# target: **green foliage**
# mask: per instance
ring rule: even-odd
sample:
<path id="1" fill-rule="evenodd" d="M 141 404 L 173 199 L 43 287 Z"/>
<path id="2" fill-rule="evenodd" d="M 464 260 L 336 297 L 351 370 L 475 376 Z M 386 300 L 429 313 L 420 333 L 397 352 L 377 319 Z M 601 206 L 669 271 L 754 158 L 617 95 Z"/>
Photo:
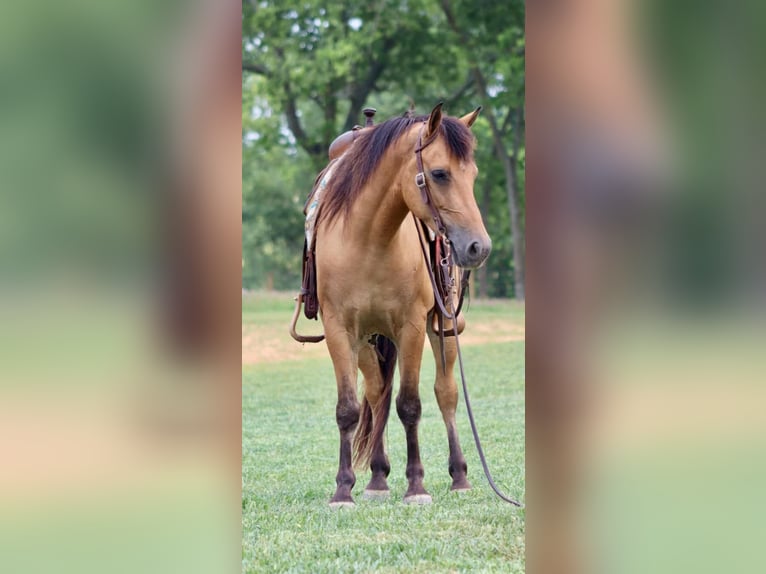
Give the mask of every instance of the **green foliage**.
<path id="1" fill-rule="evenodd" d="M 513 248 L 510 232 L 510 224 L 504 182 L 504 175 L 502 167 L 496 159 L 491 142 L 492 137 L 489 126 L 485 118 L 480 117 L 472 128 L 478 140 L 486 143 L 478 147 L 476 157 L 479 173 L 475 186 L 475 194 L 480 205 L 487 230 L 493 242 L 491 255 L 486 263 L 487 291 L 488 297 L 506 297 L 513 293 L 513 270 L 511 265 Z M 489 191 L 488 203 L 482 196 Z"/>
<path id="2" fill-rule="evenodd" d="M 310 162 L 306 161 L 305 153 L 291 145 L 288 137 L 280 131 L 279 117 L 263 104 L 256 94 L 260 82 L 258 77 L 250 77 L 243 83 L 243 195 L 242 212 L 243 284 L 247 286 L 264 286 L 281 289 L 295 289 L 300 283 L 301 258 L 303 239 L 303 226 L 302 205 L 313 179 L 313 170 Z M 252 111 L 257 107 L 257 118 Z"/>

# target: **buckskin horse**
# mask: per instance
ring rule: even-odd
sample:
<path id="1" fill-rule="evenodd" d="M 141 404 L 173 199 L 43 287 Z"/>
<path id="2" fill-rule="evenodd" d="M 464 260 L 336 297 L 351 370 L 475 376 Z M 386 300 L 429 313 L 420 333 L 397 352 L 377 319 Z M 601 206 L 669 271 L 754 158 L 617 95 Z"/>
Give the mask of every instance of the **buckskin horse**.
<path id="1" fill-rule="evenodd" d="M 426 117 L 407 114 L 361 130 L 342 155 L 316 180 L 323 191 L 318 203 L 312 256 L 315 260 L 318 307 L 337 382 L 336 420 L 340 435 L 339 465 L 335 490 L 330 506 L 353 506 L 354 469 L 369 465 L 372 476 L 364 491 L 363 498 L 387 497 L 390 467 L 383 438 L 391 404 L 394 368 L 398 356 L 401 381 L 395 407 L 406 433 L 408 487 L 403 500 L 408 503 L 430 503 L 431 497 L 424 487 L 424 469 L 419 454 L 418 427 L 421 411 L 419 376 L 425 337 L 429 338 L 436 363 L 435 395 L 446 426 L 449 449 L 448 467 L 453 491 L 470 489 L 466 462 L 460 446 L 455 417 L 458 395 L 453 369 L 456 358 L 455 337 L 444 336 L 448 329 L 460 332 L 464 324 L 463 315 L 450 315 L 440 300 L 432 271 L 429 276 L 429 259 L 448 259 L 463 270 L 481 266 L 488 256 L 492 246 L 472 190 L 478 171 L 474 159 L 475 139 L 470 129 L 481 107 L 458 119 L 443 115 L 441 102 Z M 427 234 L 438 242 L 443 251 L 426 255 Z M 362 404 L 357 398 L 357 377 L 359 369 L 364 377 Z M 451 283 L 449 297 L 461 286 Z"/>

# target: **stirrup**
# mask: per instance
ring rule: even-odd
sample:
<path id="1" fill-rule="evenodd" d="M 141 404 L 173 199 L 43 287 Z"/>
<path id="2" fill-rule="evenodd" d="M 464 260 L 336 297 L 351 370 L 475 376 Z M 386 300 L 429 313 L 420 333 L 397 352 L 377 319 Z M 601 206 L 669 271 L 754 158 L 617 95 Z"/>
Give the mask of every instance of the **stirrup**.
<path id="1" fill-rule="evenodd" d="M 309 336 L 301 335 L 296 332 L 296 325 L 301 312 L 301 308 L 303 304 L 303 294 L 299 293 L 295 298 L 296 304 L 295 310 L 290 325 L 289 332 L 292 338 L 297 341 L 303 343 L 317 343 L 323 341 L 325 338 L 324 334 L 320 335 Z"/>

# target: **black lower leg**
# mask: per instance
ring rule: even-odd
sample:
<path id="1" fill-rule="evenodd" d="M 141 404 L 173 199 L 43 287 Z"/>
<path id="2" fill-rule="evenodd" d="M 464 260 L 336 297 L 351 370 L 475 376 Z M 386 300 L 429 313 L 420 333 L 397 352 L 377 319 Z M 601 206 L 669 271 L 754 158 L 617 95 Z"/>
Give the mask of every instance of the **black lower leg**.
<path id="1" fill-rule="evenodd" d="M 352 440 L 359 417 L 359 406 L 355 397 L 350 397 L 339 400 L 336 409 L 336 419 L 340 434 L 339 467 L 336 477 L 336 491 L 330 503 L 343 502 L 353 502 L 351 492 L 356 480 L 352 465 Z"/>
<path id="2" fill-rule="evenodd" d="M 457 490 L 470 489 L 471 486 L 467 479 L 467 464 L 463 455 L 454 423 L 447 429 L 449 448 L 449 464 L 448 468 L 450 476 L 453 480 L 450 490 Z"/>
<path id="3" fill-rule="evenodd" d="M 424 470 L 419 454 L 418 425 L 421 413 L 421 403 L 418 395 L 407 396 L 400 393 L 396 400 L 397 412 L 405 430 L 407 449 L 407 459 L 406 476 L 408 480 L 408 489 L 405 496 L 428 494 L 423 486 Z"/>
<path id="4" fill-rule="evenodd" d="M 387 478 L 390 472 L 390 464 L 385 452 L 382 439 L 378 444 L 374 445 L 371 460 L 370 468 L 372 472 L 371 479 L 365 490 L 378 491 L 388 491 Z"/>

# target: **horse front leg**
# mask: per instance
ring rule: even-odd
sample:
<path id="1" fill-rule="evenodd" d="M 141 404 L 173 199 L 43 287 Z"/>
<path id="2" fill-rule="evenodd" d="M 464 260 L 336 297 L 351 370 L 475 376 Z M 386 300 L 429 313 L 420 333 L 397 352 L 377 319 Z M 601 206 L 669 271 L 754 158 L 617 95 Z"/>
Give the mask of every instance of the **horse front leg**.
<path id="1" fill-rule="evenodd" d="M 452 481 L 451 490 L 456 491 L 469 490 L 471 486 L 467 479 L 467 464 L 461 448 L 456 425 L 456 410 L 458 399 L 458 392 L 454 374 L 454 366 L 457 355 L 457 351 L 454 337 L 444 337 L 446 365 L 446 370 L 442 368 L 441 351 L 439 337 L 429 329 L 428 334 L 436 364 L 435 395 L 446 427 L 449 449 L 448 470 Z"/>
<path id="2" fill-rule="evenodd" d="M 356 388 L 357 384 L 357 356 L 351 343 L 351 339 L 345 329 L 332 326 L 325 323 L 325 331 L 327 346 L 333 362 L 336 377 L 337 389 L 336 420 L 340 436 L 339 459 L 339 465 L 336 477 L 336 490 L 330 502 L 330 507 L 353 506 L 354 502 L 351 492 L 356 480 L 352 464 L 352 442 L 359 419 L 360 409 Z"/>
<path id="3" fill-rule="evenodd" d="M 419 395 L 419 373 L 422 360 L 422 353 L 424 341 L 424 335 L 423 330 L 416 327 L 411 323 L 402 331 L 399 347 L 401 352 L 400 367 L 400 390 L 396 400 L 397 413 L 404 427 L 406 437 L 407 457 L 406 476 L 408 480 L 408 488 L 404 498 L 404 503 L 413 503 L 426 504 L 431 502 L 431 496 L 425 489 L 423 484 L 424 476 L 424 468 L 420 458 L 418 434 L 418 427 L 421 414 L 421 403 Z M 425 328 L 425 317 L 421 324 Z"/>

